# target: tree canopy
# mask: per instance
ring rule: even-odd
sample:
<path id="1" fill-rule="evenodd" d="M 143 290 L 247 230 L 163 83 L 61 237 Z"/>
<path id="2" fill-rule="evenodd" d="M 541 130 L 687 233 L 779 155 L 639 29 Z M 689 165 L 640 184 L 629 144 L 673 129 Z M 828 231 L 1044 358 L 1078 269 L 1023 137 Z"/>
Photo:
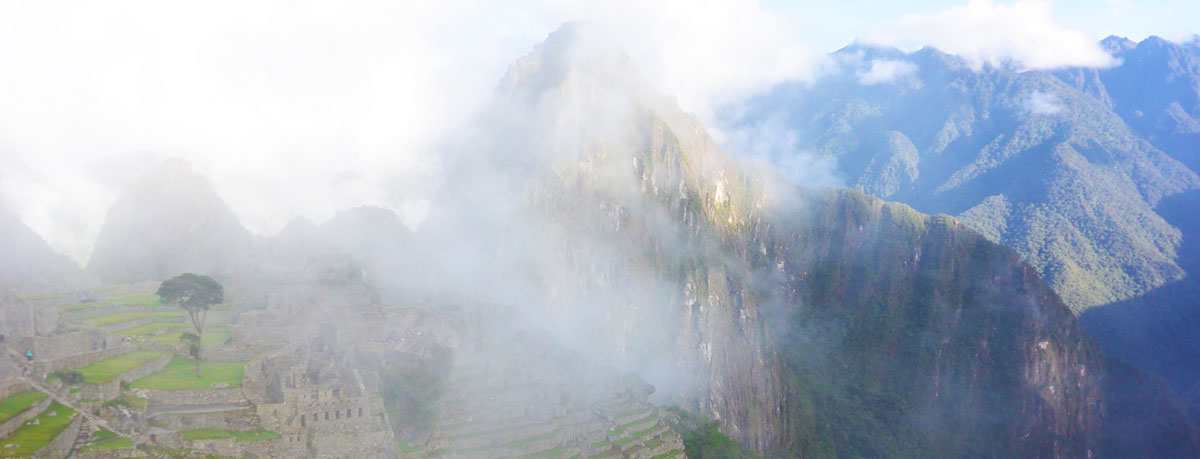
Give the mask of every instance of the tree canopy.
<path id="1" fill-rule="evenodd" d="M 211 306 L 223 303 L 224 299 L 224 287 L 208 276 L 191 273 L 184 273 L 162 282 L 156 293 L 164 303 L 176 303 L 180 307 L 191 312 L 209 309 Z"/>
<path id="2" fill-rule="evenodd" d="M 200 377 L 200 359 L 202 338 L 207 312 L 211 306 L 223 303 L 224 299 L 224 293 L 223 286 L 208 276 L 191 273 L 185 273 L 163 281 L 160 285 L 156 293 L 163 303 L 174 303 L 186 311 L 196 331 L 195 334 L 185 333 L 181 336 L 181 340 L 186 346 L 195 363 L 196 375 Z"/>

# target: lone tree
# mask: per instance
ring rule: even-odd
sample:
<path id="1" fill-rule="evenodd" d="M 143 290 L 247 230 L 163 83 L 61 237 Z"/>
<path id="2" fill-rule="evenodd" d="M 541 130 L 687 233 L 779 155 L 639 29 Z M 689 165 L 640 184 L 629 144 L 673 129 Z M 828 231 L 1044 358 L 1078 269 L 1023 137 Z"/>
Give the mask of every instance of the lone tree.
<path id="1" fill-rule="evenodd" d="M 180 338 L 188 347 L 189 354 L 194 358 L 196 375 L 200 376 L 199 366 L 200 362 L 201 339 L 207 313 L 211 306 L 221 304 L 224 300 L 223 287 L 211 278 L 207 276 L 190 273 L 184 273 L 162 282 L 156 293 L 163 303 L 173 303 L 187 312 L 196 333 L 184 333 Z"/>

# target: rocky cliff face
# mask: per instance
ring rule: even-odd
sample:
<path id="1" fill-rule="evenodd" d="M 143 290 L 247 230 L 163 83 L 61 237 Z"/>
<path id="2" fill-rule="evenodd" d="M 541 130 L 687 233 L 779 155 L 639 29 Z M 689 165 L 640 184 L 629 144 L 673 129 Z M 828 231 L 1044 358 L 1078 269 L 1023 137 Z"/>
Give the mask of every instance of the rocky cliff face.
<path id="1" fill-rule="evenodd" d="M 236 260 L 248 253 L 253 239 L 225 203 L 214 192 L 206 179 L 192 171 L 189 164 L 181 160 L 169 160 L 152 171 L 123 193 L 109 210 L 87 267 L 88 271 L 107 282 L 128 282 L 163 279 L 185 272 L 215 274 L 236 264 Z"/>
<path id="2" fill-rule="evenodd" d="M 428 261 L 428 285 L 469 299 L 520 305 L 568 346 L 635 372 L 658 387 L 657 396 L 717 418 L 726 432 L 758 449 L 784 454 L 885 456 L 994 455 L 1003 450 L 1032 455 L 1082 456 L 1124 446 L 1109 442 L 1104 432 L 1117 421 L 1168 419 L 1153 431 L 1172 435 L 1182 452 L 1198 451 L 1195 433 L 1169 395 L 1152 389 L 1137 396 L 1147 410 L 1135 414 L 1110 408 L 1117 401 L 1105 359 L 1081 333 L 1071 313 L 1019 257 L 947 217 L 930 217 L 850 191 L 804 191 L 782 185 L 772 174 L 737 164 L 714 145 L 699 125 L 668 100 L 644 89 L 624 55 L 594 40 L 585 26 L 566 26 L 512 67 L 457 161 L 418 238 L 440 256 Z M 1123 381 L 1145 382 L 1135 371 Z"/>

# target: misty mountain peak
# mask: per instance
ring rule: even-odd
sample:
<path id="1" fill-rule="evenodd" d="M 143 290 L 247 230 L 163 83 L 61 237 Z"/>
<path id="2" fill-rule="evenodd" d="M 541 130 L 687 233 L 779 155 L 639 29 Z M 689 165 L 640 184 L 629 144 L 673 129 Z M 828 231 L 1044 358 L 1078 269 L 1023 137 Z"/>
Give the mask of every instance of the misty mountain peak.
<path id="1" fill-rule="evenodd" d="M 1127 38 L 1114 35 L 1110 35 L 1101 41 L 1100 44 L 1103 49 L 1110 54 L 1115 56 L 1131 50 L 1137 47 L 1137 43 Z"/>
<path id="2" fill-rule="evenodd" d="M 536 97 L 548 88 L 561 87 L 581 78 L 588 78 L 592 83 L 602 82 L 630 87 L 640 86 L 639 77 L 631 60 L 624 50 L 607 34 L 597 26 L 587 23 L 572 22 L 565 24 L 551 34 L 529 54 L 512 63 L 497 88 L 497 98 Z"/>
<path id="3" fill-rule="evenodd" d="M 162 279 L 183 272 L 212 273 L 228 267 L 231 259 L 251 244 L 251 237 L 230 209 L 212 188 L 207 178 L 193 170 L 187 161 L 173 158 L 160 164 L 123 192 L 109 210 L 87 269 L 108 282 L 126 282 Z"/>

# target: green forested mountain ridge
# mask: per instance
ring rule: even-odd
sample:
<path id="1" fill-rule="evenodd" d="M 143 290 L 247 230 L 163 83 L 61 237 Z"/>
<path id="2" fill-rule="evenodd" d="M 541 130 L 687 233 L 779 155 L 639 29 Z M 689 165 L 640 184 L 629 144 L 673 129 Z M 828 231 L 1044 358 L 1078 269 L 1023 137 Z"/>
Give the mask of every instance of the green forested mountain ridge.
<path id="1" fill-rule="evenodd" d="M 1200 171 L 1200 46 L 1195 41 L 1188 43 L 1175 43 L 1156 36 L 1151 36 L 1138 43 L 1122 37 L 1110 36 L 1102 42 L 1106 49 L 1120 61 L 1120 65 L 1104 69 L 1068 69 L 1055 73 L 1060 79 L 1106 103 L 1136 132 L 1169 155 L 1196 171 Z"/>
<path id="2" fill-rule="evenodd" d="M 745 109 L 724 119 L 727 127 L 738 130 L 775 122 L 798 139 L 794 149 L 836 159 L 836 170 L 848 185 L 873 195 L 910 204 L 923 212 L 952 214 L 993 241 L 1015 248 L 1076 312 L 1092 306 L 1130 298 L 1184 276 L 1175 260 L 1181 234 L 1152 210 L 1163 197 L 1200 187 L 1197 175 L 1135 132 L 1106 102 L 1081 91 L 1047 72 L 1019 72 L 990 66 L 974 71 L 958 58 L 927 48 L 910 54 L 891 49 L 854 45 L 831 55 L 837 69 L 811 84 L 788 83 L 748 102 Z M 883 77 L 871 72 L 883 62 L 900 69 Z"/>
<path id="3" fill-rule="evenodd" d="M 622 53 L 590 40 L 587 29 L 572 25 L 557 31 L 529 55 L 513 64 L 455 164 L 416 239 L 440 257 L 425 262 L 431 277 L 421 283 L 475 297 L 524 305 L 565 343 L 601 360 L 635 372 L 656 386 L 659 399 L 718 419 L 724 431 L 756 449 L 784 456 L 930 457 L 935 456 L 1181 456 L 1200 453 L 1196 431 L 1169 390 L 1140 373 L 1109 360 L 1082 333 L 1073 314 L 1013 250 L 995 244 L 950 216 L 933 217 L 853 191 L 797 189 L 768 171 L 738 162 L 716 147 L 698 123 L 665 98 L 644 89 Z M 1027 123 L 1052 155 L 1043 163 L 1096 169 L 1113 182 L 1129 181 L 1116 171 L 1162 177 L 1158 186 L 1135 188 L 1141 204 L 1119 201 L 1107 205 L 1149 208 L 1147 202 L 1193 185 L 1197 179 L 1145 144 L 1123 136 L 1138 152 L 1084 149 L 1050 134 L 1040 121 Z M 1066 194 L 1093 186 L 1072 175 L 1045 185 L 1046 194 Z M 1159 256 L 1170 263 L 1171 227 L 1163 224 Z M 976 187 L 966 177 L 945 194 L 965 195 Z M 1130 425 L 1143 425 L 1137 436 L 1124 434 Z M 1098 205 L 1078 210 L 1115 212 Z M 944 184 L 957 169 L 943 168 Z M 1108 167 L 1088 166 L 1088 157 Z M 1001 166 L 978 164 L 980 172 Z M 849 108 L 841 120 L 859 114 Z M 470 291 L 453 288 L 469 281 Z"/>

